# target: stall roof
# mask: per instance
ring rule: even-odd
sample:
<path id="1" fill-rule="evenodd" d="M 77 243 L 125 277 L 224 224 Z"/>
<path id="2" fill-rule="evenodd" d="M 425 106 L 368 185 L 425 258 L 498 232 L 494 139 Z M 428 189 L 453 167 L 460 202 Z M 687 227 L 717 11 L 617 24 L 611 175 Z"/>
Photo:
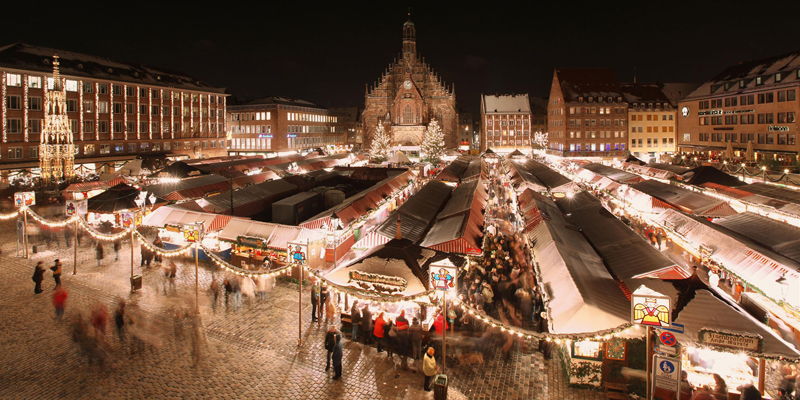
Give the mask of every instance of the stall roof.
<path id="1" fill-rule="evenodd" d="M 523 168 L 533 175 L 538 181 L 552 191 L 557 188 L 572 183 L 572 181 L 546 165 L 534 160 L 529 160 L 523 164 Z"/>
<path id="2" fill-rule="evenodd" d="M 268 201 L 268 200 L 290 195 L 297 190 L 297 186 L 290 183 L 282 179 L 264 182 L 233 191 L 233 202 L 234 208 L 253 203 Z M 226 212 L 230 210 L 231 206 L 231 201 L 230 190 L 217 195 L 198 200 L 198 204 L 207 211 L 214 212 Z"/>
<path id="3" fill-rule="evenodd" d="M 151 175 L 151 177 L 166 177 L 183 178 L 205 174 L 205 172 L 201 170 L 182 161 L 177 161 Z"/>
<path id="4" fill-rule="evenodd" d="M 402 292 L 393 293 L 397 295 L 409 296 L 425 292 L 429 287 L 429 279 L 428 274 L 430 265 L 438 261 L 447 260 L 458 268 L 462 267 L 466 261 L 462 257 L 418 246 L 408 239 L 392 239 L 386 243 L 373 249 L 349 264 L 329 272 L 325 277 L 334 283 L 345 286 L 359 287 L 351 280 L 349 275 L 350 271 L 356 271 L 404 278 L 408 284 Z"/>
<path id="5" fill-rule="evenodd" d="M 685 332 L 677 335 L 688 337 L 692 343 L 700 343 L 700 331 L 704 329 L 720 332 L 749 335 L 757 335 L 763 338 L 763 352 L 750 352 L 750 356 L 781 356 L 795 359 L 800 358 L 800 352 L 792 345 L 780 338 L 769 328 L 759 322 L 745 311 L 736 305 L 728 303 L 718 298 L 707 290 L 703 289 L 695 291 L 695 297 L 679 312 L 675 321 L 684 325 Z"/>
<path id="6" fill-rule="evenodd" d="M 749 212 L 746 212 L 715 220 L 714 224 L 722 226 L 774 251 L 775 252 L 800 263 L 800 228 Z"/>
<path id="7" fill-rule="evenodd" d="M 530 171 L 520 162 L 510 162 L 513 169 L 514 178 L 512 178 L 519 191 L 519 186 L 523 185 L 527 186 L 521 190 L 530 189 L 540 192 L 544 192 L 549 189 Z"/>
<path id="8" fill-rule="evenodd" d="M 460 182 L 474 177 L 481 174 L 481 162 L 480 158 L 473 156 L 461 156 L 449 164 L 437 175 L 436 179 L 444 181 L 455 182 Z"/>
<path id="9" fill-rule="evenodd" d="M 156 196 L 165 198 L 174 196 L 176 192 L 189 191 L 194 191 L 191 189 L 201 189 L 204 187 L 211 186 L 223 182 L 227 183 L 227 179 L 219 175 L 209 174 L 181 179 L 179 182 L 171 183 L 161 183 L 147 186 L 143 188 L 145 190 L 156 195 Z M 202 197 L 203 194 L 201 194 L 195 197 Z M 181 198 L 185 198 L 187 196 L 180 196 Z M 211 189 L 215 191 L 219 189 Z"/>
<path id="10" fill-rule="evenodd" d="M 398 216 L 401 216 L 401 226 L 402 236 L 417 244 L 423 240 L 428 229 L 434 221 L 436 216 L 450 197 L 452 188 L 446 184 L 440 181 L 433 180 L 428 182 L 425 186 L 407 200 L 378 227 L 378 231 L 386 237 L 395 237 Z"/>
<path id="11" fill-rule="evenodd" d="M 206 232 L 210 232 L 217 231 L 224 228 L 231 220 L 240 220 L 240 218 L 231 218 L 230 216 L 200 212 L 187 210 L 170 206 L 161 207 L 146 216 L 143 220 L 143 225 L 161 227 L 163 227 L 168 224 L 173 225 L 179 225 L 192 224 L 198 222 L 202 222 Z"/>
<path id="12" fill-rule="evenodd" d="M 486 194 L 479 179 L 468 183 L 464 183 L 458 186 L 453 192 L 450 199 L 441 212 L 437 215 L 436 220 L 421 243 L 422 246 L 435 248 L 439 250 L 464 254 L 480 252 L 480 239 L 482 235 L 483 215 L 482 211 L 485 206 Z"/>
<path id="13" fill-rule="evenodd" d="M 738 188 L 752 193 L 787 202 L 796 204 L 800 204 L 800 191 L 785 188 L 775 185 L 760 183 L 753 183 Z"/>
<path id="14" fill-rule="evenodd" d="M 723 200 L 718 199 L 674 185 L 667 184 L 654 180 L 645 180 L 630 186 L 632 188 L 653 197 L 661 200 L 682 210 L 699 216 L 716 217 L 726 216 L 736 214 L 735 210 Z"/>
<path id="15" fill-rule="evenodd" d="M 109 188 L 117 185 L 126 182 L 124 178 L 120 176 L 118 176 L 108 180 L 101 180 L 95 181 L 74 183 L 69 185 L 63 192 L 65 193 L 86 192 L 97 190 L 105 190 Z"/>
<path id="16" fill-rule="evenodd" d="M 731 187 L 744 186 L 746 183 L 733 176 L 721 171 L 715 167 L 709 166 L 700 166 L 687 171 L 681 175 L 683 180 L 687 183 L 698 186 L 708 182 L 711 182 Z"/>
<path id="17" fill-rule="evenodd" d="M 268 247 L 279 250 L 285 250 L 289 241 L 293 241 L 300 235 L 303 228 L 291 226 L 255 221 L 239 218 L 235 218 L 230 221 L 222 230 L 219 234 L 220 240 L 236 241 L 239 236 L 255 237 L 265 239 Z"/>
<path id="18" fill-rule="evenodd" d="M 540 269 L 541 281 L 545 294 L 550 326 L 549 331 L 553 333 L 577 333 L 601 331 L 615 328 L 630 322 L 630 302 L 616 280 L 612 277 L 601 258 L 582 234 L 566 220 L 556 205 L 549 199 L 540 194 L 531 192 L 532 200 L 541 216 L 529 234 L 533 244 L 533 251 Z"/>
<path id="19" fill-rule="evenodd" d="M 112 213 L 120 211 L 138 209 L 139 207 L 134 200 L 140 196 L 140 190 L 129 185 L 122 183 L 110 188 L 100 194 L 89 199 L 87 207 L 89 212 L 104 213 Z M 164 203 L 163 199 L 158 198 L 156 203 Z"/>
<path id="20" fill-rule="evenodd" d="M 596 174 L 607 177 L 617 182 L 628 184 L 638 182 L 643 179 L 639 176 L 622 170 L 597 163 L 589 163 L 581 166 L 581 168 L 588 170 Z"/>
<path id="21" fill-rule="evenodd" d="M 676 165 L 665 163 L 653 163 L 648 165 L 649 167 L 662 170 L 668 171 L 678 175 L 680 175 L 690 170 L 688 168 Z"/>
<path id="22" fill-rule="evenodd" d="M 676 272 L 685 277 L 690 276 L 682 268 L 666 257 L 602 206 L 599 200 L 587 192 L 580 192 L 571 199 L 565 198 L 557 200 L 558 207 L 566 214 L 566 220 L 578 227 L 595 250 L 602 258 L 612 274 L 618 279 L 626 283 L 631 291 L 637 287 L 630 287 L 632 279 L 648 276 L 656 277 L 660 274 Z"/>

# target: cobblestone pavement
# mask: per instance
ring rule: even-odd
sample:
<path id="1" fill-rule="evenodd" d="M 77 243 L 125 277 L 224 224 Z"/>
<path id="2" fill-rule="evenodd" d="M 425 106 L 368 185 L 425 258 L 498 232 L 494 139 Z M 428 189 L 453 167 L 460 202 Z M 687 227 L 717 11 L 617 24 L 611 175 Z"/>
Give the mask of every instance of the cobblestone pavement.
<path id="1" fill-rule="evenodd" d="M 0 228 L 0 359 L 0 399 L 17 399 L 217 398 L 332 399 L 431 399 L 433 394 L 422 390 L 422 376 L 419 372 L 401 370 L 397 359 L 392 360 L 370 348 L 357 343 L 346 343 L 343 357 L 344 371 L 342 381 L 334 381 L 324 368 L 325 353 L 322 347 L 325 326 L 310 323 L 308 294 L 304 295 L 303 346 L 297 347 L 298 313 L 297 285 L 279 283 L 263 302 L 255 302 L 237 311 L 212 310 L 206 293 L 213 271 L 200 266 L 200 305 L 207 345 L 201 365 L 194 367 L 187 338 L 166 334 L 160 347 L 131 355 L 129 346 L 120 344 L 110 331 L 106 336 L 110 347 L 111 361 L 104 367 L 90 365 L 71 340 L 68 321 L 77 313 L 86 313 L 97 301 L 112 309 L 118 298 L 137 304 L 153 325 L 166 332 L 174 332 L 172 307 L 193 307 L 195 274 L 192 262 L 180 266 L 175 290 L 164 294 L 159 271 L 152 267 L 143 271 L 136 265 L 134 272 L 143 274 L 145 288 L 132 295 L 129 290 L 130 246 L 124 245 L 116 262 L 110 245 L 106 244 L 105 258 L 98 268 L 87 236 L 79 250 L 77 275 L 72 275 L 73 248 L 39 246 L 39 251 L 28 260 L 15 257 L 14 223 L 1 223 Z M 557 360 L 545 362 L 539 353 L 526 351 L 521 345 L 510 361 L 491 359 L 477 369 L 447 368 L 450 379 L 449 399 L 600 399 L 598 392 L 566 388 Z M 64 261 L 63 283 L 69 294 L 65 319 L 61 323 L 55 320 L 50 296 L 54 284 L 49 270 L 45 273 L 44 293 L 34 296 L 31 275 L 36 260 L 49 264 L 57 257 Z"/>

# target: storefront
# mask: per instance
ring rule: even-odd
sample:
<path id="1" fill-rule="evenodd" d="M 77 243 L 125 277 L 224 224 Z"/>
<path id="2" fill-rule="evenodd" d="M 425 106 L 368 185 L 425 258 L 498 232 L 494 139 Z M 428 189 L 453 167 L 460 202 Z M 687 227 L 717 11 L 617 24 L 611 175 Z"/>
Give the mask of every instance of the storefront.
<path id="1" fill-rule="evenodd" d="M 158 231 L 158 236 L 162 243 L 161 248 L 168 249 L 183 248 L 190 244 L 185 236 L 185 226 L 199 223 L 203 225 L 202 247 L 227 258 L 231 248 L 230 244 L 219 240 L 219 232 L 234 218 L 228 215 L 211 214 L 186 210 L 175 207 L 167 206 L 158 209 L 144 217 L 139 225 L 156 227 Z M 202 250 L 199 255 L 201 259 L 207 259 L 205 254 Z"/>

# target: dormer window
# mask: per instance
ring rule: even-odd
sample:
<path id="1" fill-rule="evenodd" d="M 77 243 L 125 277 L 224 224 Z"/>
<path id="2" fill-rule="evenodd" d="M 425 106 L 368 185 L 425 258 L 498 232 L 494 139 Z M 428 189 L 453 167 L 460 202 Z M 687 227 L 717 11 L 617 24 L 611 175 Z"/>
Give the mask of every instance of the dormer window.
<path id="1" fill-rule="evenodd" d="M 593 97 L 592 96 L 588 96 L 588 101 L 591 102 L 593 101 Z"/>
<path id="2" fill-rule="evenodd" d="M 584 100 L 583 96 L 579 96 L 578 99 L 579 102 L 583 102 Z"/>
<path id="3" fill-rule="evenodd" d="M 745 80 L 743 79 L 739 81 L 739 88 L 744 88 L 745 86 Z"/>
<path id="4" fill-rule="evenodd" d="M 775 74 L 775 82 L 780 82 L 782 79 L 782 74 L 783 73 L 779 72 Z"/>
<path id="5" fill-rule="evenodd" d="M 761 76 L 757 76 L 759 77 L 756 77 L 756 85 L 762 85 L 763 83 L 762 77 Z"/>

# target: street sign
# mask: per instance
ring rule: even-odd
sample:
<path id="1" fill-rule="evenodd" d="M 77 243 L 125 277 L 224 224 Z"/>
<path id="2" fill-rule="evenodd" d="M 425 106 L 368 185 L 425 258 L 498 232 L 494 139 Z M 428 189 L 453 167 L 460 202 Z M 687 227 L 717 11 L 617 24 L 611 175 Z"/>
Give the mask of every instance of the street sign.
<path id="1" fill-rule="evenodd" d="M 673 347 L 677 344 L 677 339 L 673 333 L 666 331 L 665 332 L 661 332 L 659 335 L 659 339 L 661 343 L 662 344 L 666 346 Z"/>
<path id="2" fill-rule="evenodd" d="M 30 191 L 28 192 L 18 192 L 14 193 L 14 201 L 15 207 L 19 208 L 23 206 L 31 206 L 35 205 L 35 192 Z"/>
<path id="3" fill-rule="evenodd" d="M 307 256 L 308 247 L 307 243 L 297 242 L 288 242 L 287 247 L 287 263 L 294 263 L 302 265 L 306 264 L 308 259 Z"/>
<path id="4" fill-rule="evenodd" d="M 66 216 L 70 217 L 74 215 L 86 215 L 88 211 L 88 200 L 67 200 L 65 206 L 65 212 Z"/>
<path id="5" fill-rule="evenodd" d="M 654 387 L 673 391 L 677 393 L 679 391 L 680 375 L 680 360 L 677 358 L 654 355 Z"/>
<path id="6" fill-rule="evenodd" d="M 659 329 L 670 331 L 676 333 L 684 333 L 684 325 L 679 323 L 672 322 L 669 327 L 662 327 Z"/>

